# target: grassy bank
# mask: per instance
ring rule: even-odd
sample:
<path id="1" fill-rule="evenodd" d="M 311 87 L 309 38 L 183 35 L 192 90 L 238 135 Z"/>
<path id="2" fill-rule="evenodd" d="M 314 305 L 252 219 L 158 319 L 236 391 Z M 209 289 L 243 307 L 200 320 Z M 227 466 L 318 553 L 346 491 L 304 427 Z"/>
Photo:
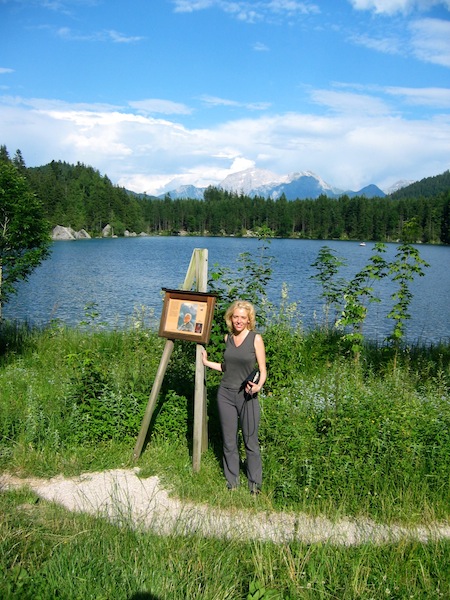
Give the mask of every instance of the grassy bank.
<path id="1" fill-rule="evenodd" d="M 440 542 L 426 545 L 408 542 L 379 546 L 370 544 L 360 547 L 338 547 L 325 544 L 280 544 L 208 539 L 196 537 L 159 537 L 124 526 L 118 528 L 102 520 L 66 512 L 61 508 L 38 501 L 32 493 L 21 491 L 0 495 L 2 518 L 0 530 L 0 550 L 2 557 L 0 572 L 0 595 L 6 599 L 32 600 L 63 598 L 68 600 L 155 599 L 183 600 L 188 599 L 222 600 L 251 599 L 336 599 L 340 600 L 394 598 L 436 599 L 449 598 L 450 582 L 447 568 L 450 558 L 450 543 Z"/>
<path id="2" fill-rule="evenodd" d="M 338 338 L 319 331 L 306 334 L 278 326 L 265 332 L 270 377 L 261 398 L 262 410 L 261 439 L 265 485 L 257 509 L 302 511 L 314 515 L 366 517 L 385 523 L 425 524 L 449 519 L 450 460 L 449 346 L 404 349 L 396 358 L 388 348 L 365 347 L 358 361 L 344 352 Z M 6 598 L 355 598 L 441 598 L 450 597 L 449 544 L 445 542 L 423 544 L 408 542 L 382 546 L 336 547 L 329 545 L 275 544 L 157 536 L 82 515 L 73 515 L 37 499 L 30 491 L 0 493 L 1 511 L 0 539 L 3 574 L 0 595 Z M 23 475 L 49 476 L 133 465 L 132 453 L 164 342 L 138 323 L 126 331 L 55 327 L 40 331 L 3 324 L 0 340 L 0 470 Z M 208 372 L 209 448 L 196 475 L 190 467 L 194 357 L 193 344 L 176 343 L 151 429 L 151 439 L 138 463 L 144 475 L 156 474 L 182 498 L 250 511 L 256 507 L 242 488 L 237 495 L 226 494 L 220 463 L 220 436 L 214 400 L 218 379 Z"/>

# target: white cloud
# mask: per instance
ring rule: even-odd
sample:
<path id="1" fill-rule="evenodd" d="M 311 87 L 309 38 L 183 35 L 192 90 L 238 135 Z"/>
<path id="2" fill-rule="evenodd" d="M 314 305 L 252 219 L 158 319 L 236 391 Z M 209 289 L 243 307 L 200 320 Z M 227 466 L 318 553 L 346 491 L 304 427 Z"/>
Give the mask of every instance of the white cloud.
<path id="1" fill-rule="evenodd" d="M 215 0 L 173 0 L 173 4 L 175 5 L 175 12 L 192 12 L 209 8 L 216 4 Z"/>
<path id="2" fill-rule="evenodd" d="M 6 105 L 15 106 L 20 106 L 32 109 L 45 111 L 48 110 L 75 111 L 74 110 L 81 111 L 85 110 L 88 111 L 92 110 L 101 112 L 106 111 L 120 110 L 122 107 L 106 103 L 100 104 L 82 103 L 84 102 L 70 103 L 55 99 L 29 98 L 25 98 L 17 96 L 5 96 L 0 97 L 0 102 Z"/>
<path id="3" fill-rule="evenodd" d="M 373 94 L 333 90 L 317 90 L 312 92 L 311 99 L 332 109 L 329 114 L 321 115 L 293 112 L 275 115 L 261 114 L 257 117 L 224 121 L 207 128 L 193 129 L 173 120 L 152 118 L 123 108 L 100 105 L 82 109 L 77 105 L 42 99 L 0 98 L 0 121 L 2 125 L 2 141 L 10 151 L 20 148 L 28 166 L 44 165 L 52 160 L 64 160 L 71 163 L 83 162 L 108 175 L 112 181 L 138 192 L 158 194 L 168 191 L 167 185 L 191 184 L 203 187 L 221 182 L 228 174 L 253 166 L 272 171 L 281 175 L 300 170 L 311 170 L 333 185 L 357 190 L 370 183 L 387 186 L 400 179 L 417 179 L 442 172 L 449 168 L 450 146 L 450 115 L 407 119 L 397 112 L 388 112 L 388 105 L 379 97 L 383 92 L 394 102 L 396 98 L 425 105 L 448 105 L 448 90 L 428 88 L 418 90 L 392 87 L 374 89 Z"/>
<path id="4" fill-rule="evenodd" d="M 115 43 L 133 43 L 138 42 L 144 39 L 142 36 L 129 36 L 114 30 L 106 30 L 88 33 L 87 34 L 75 32 L 67 27 L 61 27 L 55 31 L 57 36 L 65 40 L 86 42 L 106 42 L 111 41 Z"/>
<path id="5" fill-rule="evenodd" d="M 450 67 L 450 22 L 438 19 L 425 19 L 414 21 L 410 26 L 413 35 L 412 40 L 415 55 L 421 60 L 432 63 L 441 65 L 446 67 Z"/>
<path id="6" fill-rule="evenodd" d="M 414 0 L 350 0 L 353 7 L 357 10 L 372 10 L 377 13 L 384 14 L 393 14 L 397 12 L 406 12 L 412 9 L 417 2 Z"/>
<path id="7" fill-rule="evenodd" d="M 140 41 L 144 39 L 142 36 L 131 36 L 123 34 L 114 30 L 108 30 L 106 33 L 113 42 L 120 43 L 132 43 Z"/>
<path id="8" fill-rule="evenodd" d="M 450 110 L 450 89 L 442 88 L 416 88 L 394 87 L 386 87 L 384 89 L 387 94 L 403 97 L 407 103 L 417 106 L 426 106 L 443 110 Z"/>
<path id="9" fill-rule="evenodd" d="M 306 1 L 286 0 L 272 0 L 261 4 L 267 5 L 267 9 L 275 12 L 282 13 L 286 13 L 287 15 L 298 14 L 316 14 L 320 13 L 320 9 L 317 3 L 310 2 Z"/>
<path id="10" fill-rule="evenodd" d="M 96 0 L 76 0 L 75 4 L 72 0 L 68 1 L 66 0 L 0 0 L 1 5 L 2 1 L 5 5 L 9 2 L 23 5 L 27 8 L 34 6 L 71 16 L 73 16 L 72 5 L 91 5 L 95 4 Z"/>
<path id="11" fill-rule="evenodd" d="M 413 20 L 402 24 L 394 33 L 374 34 L 361 33 L 351 35 L 349 40 L 356 44 L 381 53 L 395 55 L 412 56 L 424 62 L 437 64 L 446 67 L 450 67 L 450 22 L 442 19 L 427 18 Z"/>
<path id="12" fill-rule="evenodd" d="M 157 113 L 164 114 L 191 114 L 193 110 L 184 104 L 162 99 L 145 99 L 147 100 L 134 101 L 130 101 L 129 105 L 134 108 L 145 114 Z"/>
<path id="13" fill-rule="evenodd" d="M 10 68 L 6 68 L 0 67 L 0 74 L 4 74 L 13 73 L 14 71 L 14 70 Z"/>
<path id="14" fill-rule="evenodd" d="M 384 86 L 377 84 L 373 84 L 365 85 L 357 83 L 339 82 L 333 82 L 334 91 L 332 96 L 330 90 L 310 90 L 311 98 L 321 104 L 326 104 L 325 99 L 329 96 L 329 104 L 337 110 L 341 107 L 342 112 L 351 111 L 354 104 L 351 96 L 366 98 L 373 102 L 378 97 L 384 98 L 383 103 L 391 96 L 397 104 L 396 112 L 399 112 L 401 106 L 400 102 L 410 106 L 429 108 L 444 111 L 450 109 L 450 88 L 438 87 L 418 87 Z M 384 106 L 387 111 L 389 106 L 385 102 Z M 336 102 L 332 103 L 331 99 L 336 97 Z M 377 107 L 376 102 L 372 106 Z M 392 108 L 388 109 L 392 114 Z M 324 94 L 324 99 L 320 95 Z M 341 90 L 345 90 L 344 94 Z"/>
<path id="15" fill-rule="evenodd" d="M 364 34 L 356 34 L 351 37 L 351 41 L 358 45 L 363 46 L 369 49 L 386 54 L 396 55 L 405 54 L 404 42 L 397 36 L 386 36 L 377 38 L 372 35 Z"/>
<path id="16" fill-rule="evenodd" d="M 215 107 L 220 106 L 224 106 L 240 108 L 244 108 L 248 110 L 256 111 L 267 110 L 271 105 L 267 102 L 261 102 L 247 103 L 239 102 L 234 100 L 226 99 L 214 96 L 207 95 L 203 95 L 199 98 L 206 106 Z"/>
<path id="17" fill-rule="evenodd" d="M 257 43 L 253 44 L 253 49 L 258 52 L 264 52 L 269 51 L 269 49 L 267 45 L 261 42 L 255 42 Z"/>
<path id="18" fill-rule="evenodd" d="M 441 5 L 449 9 L 450 9 L 450 0 L 349 0 L 353 7 L 358 10 L 369 10 L 379 14 L 392 15 L 398 13 L 409 13 L 415 10 L 420 10 L 424 11 L 429 10 L 435 6 Z"/>
<path id="19" fill-rule="evenodd" d="M 272 17 L 291 18 L 297 16 L 301 16 L 320 13 L 319 5 L 311 1 L 289 0 L 172 0 L 175 7 L 175 12 L 186 13 L 190 13 L 201 10 L 216 8 L 231 15 L 241 21 L 252 23 L 258 22 Z"/>
<path id="20" fill-rule="evenodd" d="M 211 106 L 232 106 L 236 107 L 240 104 L 236 101 L 208 95 L 202 95 L 200 99 L 201 99 L 204 104 Z"/>
<path id="21" fill-rule="evenodd" d="M 367 94 L 318 89 L 311 92 L 311 97 L 315 103 L 326 106 L 334 111 L 342 114 L 347 113 L 355 115 L 385 115 L 390 113 L 390 109 L 383 100 L 375 96 Z"/>

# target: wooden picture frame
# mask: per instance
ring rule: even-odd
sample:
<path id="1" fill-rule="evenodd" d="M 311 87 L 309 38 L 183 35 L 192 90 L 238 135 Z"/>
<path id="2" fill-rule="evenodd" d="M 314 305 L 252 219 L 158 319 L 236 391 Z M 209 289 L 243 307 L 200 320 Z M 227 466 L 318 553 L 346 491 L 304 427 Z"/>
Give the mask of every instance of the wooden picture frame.
<path id="1" fill-rule="evenodd" d="M 203 344 L 207 344 L 209 341 L 214 312 L 216 296 L 208 293 L 162 288 L 165 293 L 163 309 L 160 322 L 159 332 L 159 336 L 171 339 L 179 339 L 191 341 Z"/>

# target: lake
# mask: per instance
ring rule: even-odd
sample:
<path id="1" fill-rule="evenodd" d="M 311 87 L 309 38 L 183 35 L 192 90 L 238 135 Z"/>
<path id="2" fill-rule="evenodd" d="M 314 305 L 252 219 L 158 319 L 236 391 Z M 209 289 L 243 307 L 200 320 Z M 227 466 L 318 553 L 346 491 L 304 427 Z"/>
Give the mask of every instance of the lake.
<path id="1" fill-rule="evenodd" d="M 207 248 L 209 257 L 209 272 L 216 265 L 235 267 L 238 255 L 246 251 L 258 257 L 261 243 L 253 238 L 166 237 L 99 239 L 53 243 L 51 257 L 35 270 L 27 282 L 20 282 L 17 294 L 4 305 L 3 314 L 6 319 L 26 320 L 33 324 L 45 324 L 56 318 L 69 325 L 79 324 L 85 317 L 85 306 L 94 302 L 100 319 L 110 326 L 122 327 L 129 323 L 135 310 L 143 306 L 153 310 L 155 315 L 155 327 L 159 322 L 162 305 L 161 287 L 177 289 L 182 285 L 194 248 Z M 320 248 L 325 245 L 335 250 L 348 263 L 341 273 L 348 280 L 368 263 L 375 244 L 360 245 L 356 242 L 275 239 L 270 242 L 269 253 L 274 258 L 272 279 L 267 289 L 269 299 L 278 305 L 283 281 L 288 285 L 290 302 L 298 302 L 304 326 L 308 328 L 323 321 L 323 312 L 320 298 L 321 286 L 310 277 L 317 272 L 311 265 L 316 259 Z M 417 278 L 409 285 L 414 297 L 410 308 L 411 318 L 407 323 L 407 338 L 409 342 L 431 343 L 450 340 L 450 247 L 442 246 L 420 245 L 419 255 L 431 265 L 425 271 L 425 276 Z M 376 291 L 383 302 L 371 305 L 364 329 L 366 337 L 380 341 L 392 330 L 393 322 L 385 317 L 391 306 L 390 296 L 395 289 L 390 281 L 384 280 L 377 284 Z M 396 244 L 387 244 L 386 260 L 393 259 L 397 249 Z"/>

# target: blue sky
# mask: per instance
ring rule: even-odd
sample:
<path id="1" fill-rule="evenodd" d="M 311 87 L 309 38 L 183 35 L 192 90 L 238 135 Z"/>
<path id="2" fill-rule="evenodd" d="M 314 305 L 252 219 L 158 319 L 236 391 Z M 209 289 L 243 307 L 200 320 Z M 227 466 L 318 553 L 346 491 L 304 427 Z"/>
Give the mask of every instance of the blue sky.
<path id="1" fill-rule="evenodd" d="M 228 175 L 252 167 L 281 175 L 311 170 L 334 187 L 357 190 L 373 182 L 385 190 L 400 180 L 418 180 L 450 169 L 450 0 L 0 0 L 0 144 L 6 145 L 11 155 L 20 149 L 28 166 L 38 166 L 56 160 L 91 165 L 116 183 L 140 193 L 159 194 L 185 184 L 200 186 L 216 185 Z"/>

